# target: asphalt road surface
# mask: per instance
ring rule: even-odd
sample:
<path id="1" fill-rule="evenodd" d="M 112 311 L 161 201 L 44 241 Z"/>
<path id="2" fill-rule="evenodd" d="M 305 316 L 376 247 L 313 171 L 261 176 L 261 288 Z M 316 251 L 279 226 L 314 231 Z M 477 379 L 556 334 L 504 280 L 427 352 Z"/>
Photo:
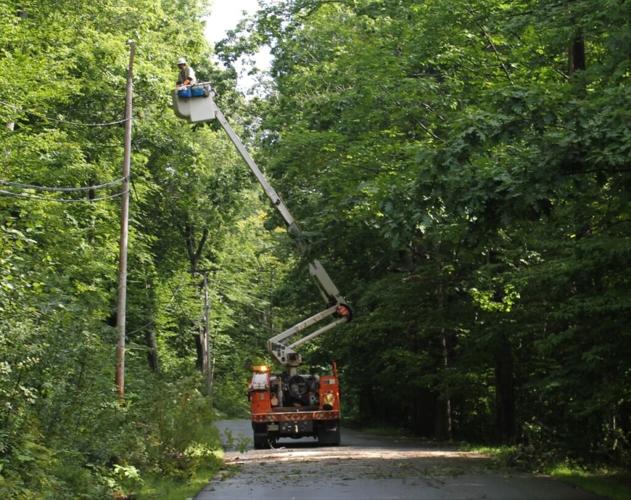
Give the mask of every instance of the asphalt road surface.
<path id="1" fill-rule="evenodd" d="M 397 437 L 377 437 L 342 428 L 342 445 L 338 447 L 318 447 L 314 439 L 281 440 L 275 450 L 252 450 L 251 423 L 247 420 L 230 420 L 217 423 L 227 450 L 225 457 L 226 468 L 196 496 L 197 500 L 422 500 L 428 499 L 547 500 L 593 499 L 597 498 L 570 485 L 544 476 L 535 476 L 498 468 L 484 455 L 441 447 L 435 448 L 416 440 Z"/>

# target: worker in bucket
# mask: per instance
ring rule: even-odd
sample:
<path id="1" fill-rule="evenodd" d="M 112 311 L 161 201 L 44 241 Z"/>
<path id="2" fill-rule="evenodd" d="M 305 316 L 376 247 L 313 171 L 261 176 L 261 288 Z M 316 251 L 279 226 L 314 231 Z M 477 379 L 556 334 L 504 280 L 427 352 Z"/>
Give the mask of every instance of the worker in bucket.
<path id="1" fill-rule="evenodd" d="M 175 86 L 179 89 L 188 86 L 196 84 L 196 78 L 194 70 L 188 64 L 184 57 L 180 57 L 177 62 L 178 67 L 179 71 L 178 79 Z"/>

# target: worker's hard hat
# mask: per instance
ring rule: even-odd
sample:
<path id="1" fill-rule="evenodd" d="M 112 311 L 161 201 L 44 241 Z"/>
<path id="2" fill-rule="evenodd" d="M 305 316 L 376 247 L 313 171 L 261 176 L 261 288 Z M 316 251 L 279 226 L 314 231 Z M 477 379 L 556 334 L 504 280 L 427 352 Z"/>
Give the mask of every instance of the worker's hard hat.
<path id="1" fill-rule="evenodd" d="M 187 62 L 185 58 L 184 57 L 180 57 L 177 62 L 177 65 L 186 64 L 187 64 Z"/>

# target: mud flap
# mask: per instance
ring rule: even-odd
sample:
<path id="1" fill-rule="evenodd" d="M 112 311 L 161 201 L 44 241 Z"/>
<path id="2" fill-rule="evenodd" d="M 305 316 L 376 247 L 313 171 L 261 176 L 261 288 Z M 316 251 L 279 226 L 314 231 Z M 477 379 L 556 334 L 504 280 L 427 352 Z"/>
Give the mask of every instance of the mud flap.
<path id="1" fill-rule="evenodd" d="M 339 446 L 341 442 L 341 434 L 340 429 L 339 420 L 334 420 L 329 422 L 323 422 L 318 429 L 318 444 L 322 445 L 335 446 Z"/>

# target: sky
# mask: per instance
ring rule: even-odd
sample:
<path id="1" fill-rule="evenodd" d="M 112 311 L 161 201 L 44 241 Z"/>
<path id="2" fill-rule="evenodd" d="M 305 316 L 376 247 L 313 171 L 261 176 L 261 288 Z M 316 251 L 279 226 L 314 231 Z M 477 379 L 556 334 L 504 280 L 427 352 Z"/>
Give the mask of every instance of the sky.
<path id="1" fill-rule="evenodd" d="M 211 43 L 215 43 L 224 38 L 227 31 L 234 28 L 243 16 L 243 10 L 249 14 L 253 13 L 257 10 L 258 4 L 258 0 L 214 0 L 210 16 L 206 18 L 206 26 L 205 33 L 206 37 Z M 237 71 L 239 72 L 238 87 L 240 90 L 245 92 L 251 89 L 256 83 L 254 79 L 244 74 L 245 72 L 243 64 L 237 64 Z M 264 70 L 269 68 L 271 60 L 270 51 L 266 49 L 257 54 L 255 59 L 256 65 L 259 69 Z"/>

